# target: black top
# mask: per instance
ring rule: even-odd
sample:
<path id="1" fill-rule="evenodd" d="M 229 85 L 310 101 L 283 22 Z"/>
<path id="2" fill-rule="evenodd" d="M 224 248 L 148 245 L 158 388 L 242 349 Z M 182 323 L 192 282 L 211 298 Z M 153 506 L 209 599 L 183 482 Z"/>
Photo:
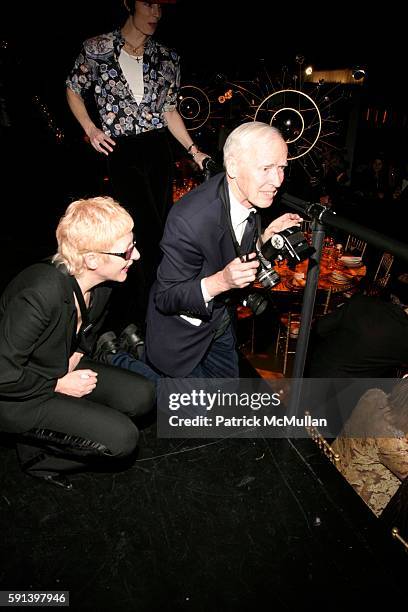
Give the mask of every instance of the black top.
<path id="1" fill-rule="evenodd" d="M 326 377 L 385 378 L 395 376 L 397 369 L 402 365 L 408 363 L 408 317 L 401 307 L 370 296 L 357 294 L 333 312 L 319 320 L 316 330 L 317 334 L 317 343 L 311 358 L 310 377 Z"/>

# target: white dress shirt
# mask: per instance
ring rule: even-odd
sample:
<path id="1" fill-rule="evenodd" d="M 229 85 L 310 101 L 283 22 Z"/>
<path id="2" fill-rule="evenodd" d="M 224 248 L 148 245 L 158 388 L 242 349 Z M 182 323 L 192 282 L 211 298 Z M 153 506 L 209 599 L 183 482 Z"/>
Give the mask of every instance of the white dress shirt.
<path id="1" fill-rule="evenodd" d="M 228 187 L 230 204 L 230 212 L 232 225 L 237 242 L 240 244 L 244 233 L 248 218 L 252 211 L 255 211 L 254 207 L 248 208 L 241 204 L 231 191 L 230 187 Z M 201 288 L 206 307 L 213 297 L 209 295 L 205 285 L 204 279 L 201 280 Z"/>
<path id="2" fill-rule="evenodd" d="M 144 93 L 143 66 L 143 57 L 136 58 L 136 57 L 129 54 L 122 48 L 119 58 L 119 64 L 138 105 L 142 100 Z"/>
<path id="3" fill-rule="evenodd" d="M 228 185 L 230 205 L 230 212 L 232 225 L 237 242 L 240 244 L 243 236 L 249 215 L 255 210 L 253 207 L 248 208 L 241 204 L 232 192 Z M 204 301 L 207 307 L 209 302 L 214 298 L 210 296 L 205 285 L 205 279 L 201 279 L 201 289 Z M 184 315 L 179 315 L 184 319 L 197 327 L 202 323 L 201 319 Z"/>

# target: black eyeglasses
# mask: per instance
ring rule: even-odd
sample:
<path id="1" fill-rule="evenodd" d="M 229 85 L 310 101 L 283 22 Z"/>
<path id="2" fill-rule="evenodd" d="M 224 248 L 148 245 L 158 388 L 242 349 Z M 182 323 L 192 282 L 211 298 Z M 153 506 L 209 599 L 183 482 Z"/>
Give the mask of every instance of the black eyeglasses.
<path id="1" fill-rule="evenodd" d="M 99 252 L 97 253 L 103 254 L 117 256 L 122 258 L 128 261 L 130 260 L 134 250 L 136 247 L 136 241 L 133 241 L 131 246 L 124 252 Z"/>

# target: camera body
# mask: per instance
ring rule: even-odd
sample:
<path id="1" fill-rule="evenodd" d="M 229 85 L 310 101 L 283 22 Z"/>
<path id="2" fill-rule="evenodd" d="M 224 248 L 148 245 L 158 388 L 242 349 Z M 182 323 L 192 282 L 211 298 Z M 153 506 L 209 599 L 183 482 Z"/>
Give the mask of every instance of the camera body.
<path id="1" fill-rule="evenodd" d="M 264 258 L 272 262 L 277 259 L 280 261 L 286 259 L 290 267 L 295 266 L 315 253 L 315 249 L 310 246 L 305 236 L 298 226 L 294 226 L 274 234 L 268 242 L 263 245 L 261 251 Z"/>
<path id="2" fill-rule="evenodd" d="M 289 267 L 294 267 L 302 261 L 310 257 L 316 250 L 309 245 L 305 236 L 298 226 L 293 226 L 273 235 L 270 241 L 263 245 L 260 252 L 257 252 L 257 258 L 260 264 L 256 275 L 257 281 L 261 284 L 263 288 L 269 291 L 278 284 L 282 280 L 272 265 L 276 259 L 280 261 L 286 259 Z M 260 314 L 265 310 L 268 302 L 266 298 L 258 293 L 251 293 L 246 296 L 241 305 L 250 307 L 255 315 Z"/>

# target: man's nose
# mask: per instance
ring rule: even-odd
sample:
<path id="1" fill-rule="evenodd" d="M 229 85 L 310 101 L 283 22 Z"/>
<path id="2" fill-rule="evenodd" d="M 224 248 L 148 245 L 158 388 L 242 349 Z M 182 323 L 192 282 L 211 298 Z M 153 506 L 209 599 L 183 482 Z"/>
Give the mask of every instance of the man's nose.
<path id="1" fill-rule="evenodd" d="M 274 186 L 274 187 L 279 188 L 283 182 L 284 178 L 284 174 L 282 169 L 278 168 L 272 168 L 271 173 L 271 181 Z"/>

